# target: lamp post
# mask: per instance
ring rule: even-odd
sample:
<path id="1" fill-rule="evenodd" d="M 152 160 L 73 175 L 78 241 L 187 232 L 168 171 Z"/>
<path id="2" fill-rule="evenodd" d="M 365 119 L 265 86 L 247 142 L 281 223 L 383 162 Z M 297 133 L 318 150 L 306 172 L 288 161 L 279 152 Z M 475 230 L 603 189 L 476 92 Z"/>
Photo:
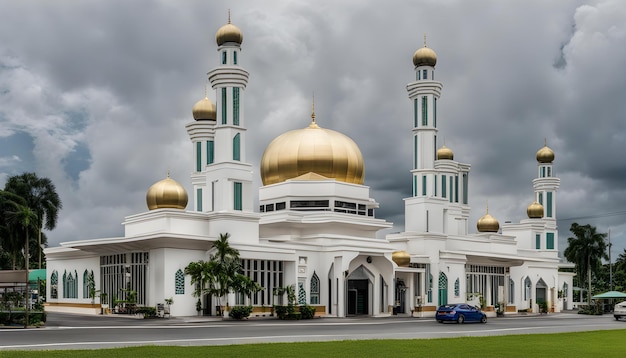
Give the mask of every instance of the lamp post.
<path id="1" fill-rule="evenodd" d="M 609 254 L 609 259 L 610 277 L 610 291 L 613 291 L 612 263 L 611 256 L 611 245 L 612 247 L 611 241 L 610 228 L 609 226 L 608 233 L 608 242 L 609 242 L 608 246 Z"/>

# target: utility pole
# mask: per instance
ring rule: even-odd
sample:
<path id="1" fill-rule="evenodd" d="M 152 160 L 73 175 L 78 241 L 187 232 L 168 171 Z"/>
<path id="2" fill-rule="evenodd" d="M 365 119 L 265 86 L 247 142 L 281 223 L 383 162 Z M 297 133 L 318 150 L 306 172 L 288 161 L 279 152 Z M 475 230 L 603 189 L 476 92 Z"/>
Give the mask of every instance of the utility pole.
<path id="1" fill-rule="evenodd" d="M 613 280 L 612 269 L 611 250 L 611 245 L 612 247 L 611 241 L 610 228 L 609 226 L 608 235 L 608 239 L 609 243 L 608 245 L 609 255 L 609 259 L 610 277 L 610 291 L 613 291 Z"/>

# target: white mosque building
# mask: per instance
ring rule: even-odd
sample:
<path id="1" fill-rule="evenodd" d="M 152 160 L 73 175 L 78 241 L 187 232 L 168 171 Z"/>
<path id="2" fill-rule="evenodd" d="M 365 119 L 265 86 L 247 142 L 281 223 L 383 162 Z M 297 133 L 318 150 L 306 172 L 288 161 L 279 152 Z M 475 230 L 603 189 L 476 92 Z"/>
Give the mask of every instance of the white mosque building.
<path id="1" fill-rule="evenodd" d="M 195 291 L 183 270 L 191 262 L 209 259 L 213 243 L 223 233 L 230 233 L 229 243 L 240 252 L 244 273 L 266 288 L 244 302 L 233 294 L 228 302 L 252 304 L 257 314 L 277 302 L 272 289 L 295 284 L 299 303 L 315 306 L 318 315 L 341 317 L 357 315 L 384 316 L 394 314 L 434 317 L 437 305 L 470 301 L 481 304 L 493 316 L 498 306 L 508 315 L 523 310 L 539 311 L 538 302 L 547 302 L 550 311 L 562 311 L 572 300 L 572 273 L 559 271 L 556 195 L 561 180 L 553 176 L 554 153 L 546 145 L 537 152 L 537 177 L 533 181 L 535 201 L 527 208 L 528 219 L 502 225 L 487 212 L 477 223 L 477 233 L 470 233 L 470 210 L 468 194 L 470 165 L 456 161 L 452 151 L 444 145 L 437 150 L 437 104 L 443 85 L 434 79 L 437 54 L 425 45 L 412 56 L 416 75 L 406 87 L 413 111 L 412 132 L 397 135 L 412 135 L 412 179 L 413 194 L 405 200 L 405 232 L 376 237 L 378 231 L 391 228 L 393 224 L 375 216 L 378 204 L 364 183 L 364 160 L 357 144 L 344 134 L 318 126 L 313 112 L 308 127 L 289 131 L 275 138 L 266 148 L 258 170 L 246 158 L 247 131 L 244 102 L 249 73 L 240 65 L 243 34 L 230 20 L 216 34 L 218 65 L 207 74 L 214 92 L 193 106 L 193 120 L 186 125 L 193 161 L 191 206 L 185 188 L 169 177 L 153 185 L 147 192 L 147 211 L 124 218 L 124 237 L 72 241 L 47 249 L 47 310 L 84 312 L 92 307 L 87 280 L 92 272 L 97 289 L 108 295 L 105 303 L 124 298 L 126 287 L 136 291 L 138 305 L 155 306 L 173 297 L 172 316 L 197 316 Z M 216 297 L 202 297 L 203 314 L 216 315 Z M 255 207 L 253 178 L 260 171 L 262 183 L 258 193 L 259 208 Z"/>

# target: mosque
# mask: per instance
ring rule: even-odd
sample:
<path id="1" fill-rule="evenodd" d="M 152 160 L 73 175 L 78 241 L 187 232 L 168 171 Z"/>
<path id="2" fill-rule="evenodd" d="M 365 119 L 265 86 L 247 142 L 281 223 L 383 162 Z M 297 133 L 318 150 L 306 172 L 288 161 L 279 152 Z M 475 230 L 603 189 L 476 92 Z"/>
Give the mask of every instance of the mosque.
<path id="1" fill-rule="evenodd" d="M 438 148 L 437 107 L 443 84 L 435 80 L 436 53 L 425 45 L 413 54 L 414 77 L 406 87 L 413 111 L 411 133 L 398 134 L 412 137 L 412 183 L 412 196 L 405 199 L 405 231 L 377 238 L 377 233 L 393 224 L 375 215 L 378 204 L 364 184 L 364 160 L 357 144 L 343 133 L 319 127 L 313 110 L 309 126 L 279 135 L 267 146 L 258 169 L 246 159 L 245 95 L 249 74 L 241 65 L 243 33 L 229 21 L 216 32 L 218 65 L 207 74 L 213 92 L 193 106 L 193 120 L 185 126 L 191 143 L 189 155 L 193 156 L 191 206 L 185 188 L 169 176 L 147 189 L 147 211 L 124 218 L 124 237 L 72 241 L 47 249 L 47 311 L 88 311 L 95 308 L 88 292 L 89 276 L 106 296 L 102 303 L 111 304 L 133 290 L 139 305 L 154 306 L 172 297 L 171 316 L 195 316 L 197 298 L 192 295 L 194 288 L 183 271 L 190 262 L 209 259 L 214 241 L 222 234 L 230 233 L 230 245 L 239 251 L 244 273 L 265 288 L 249 298 L 230 294 L 229 303 L 253 305 L 254 313 L 265 312 L 278 301 L 273 288 L 295 285 L 298 303 L 313 305 L 318 315 L 333 317 L 407 315 L 433 318 L 438 305 L 461 302 L 480 304 L 491 315 L 540 310 L 543 301 L 551 312 L 572 308 L 572 273 L 560 271 L 556 217 L 556 194 L 561 181 L 553 175 L 554 152 L 546 145 L 537 152 L 537 177 L 533 180 L 534 200 L 527 208 L 528 218 L 518 223 L 500 223 L 487 211 L 476 223 L 477 233 L 470 233 L 469 179 L 471 165 L 455 161 L 453 151 L 444 145 Z M 217 297 L 202 296 L 202 314 L 217 315 Z M 254 206 L 255 189 L 252 179 L 259 171 L 263 185 L 258 190 L 258 207 Z"/>

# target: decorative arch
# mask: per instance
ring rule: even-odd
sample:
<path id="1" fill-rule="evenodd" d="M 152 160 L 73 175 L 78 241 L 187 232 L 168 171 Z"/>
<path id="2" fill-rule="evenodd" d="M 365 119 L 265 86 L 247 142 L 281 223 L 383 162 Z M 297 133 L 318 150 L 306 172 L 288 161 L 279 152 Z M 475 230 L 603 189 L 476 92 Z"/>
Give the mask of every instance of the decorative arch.
<path id="1" fill-rule="evenodd" d="M 319 304 L 320 298 L 320 281 L 318 275 L 314 272 L 311 278 L 310 285 L 310 304 Z"/>
<path id="2" fill-rule="evenodd" d="M 87 269 L 86 268 L 83 274 L 83 298 L 90 298 L 89 295 L 89 273 Z"/>
<path id="3" fill-rule="evenodd" d="M 183 271 L 179 268 L 176 272 L 175 277 L 175 294 L 180 295 L 185 293 L 185 279 Z"/>
<path id="4" fill-rule="evenodd" d="M 529 277 L 527 276 L 524 281 L 524 301 L 528 301 L 531 297 L 531 291 L 532 283 Z"/>
<path id="5" fill-rule="evenodd" d="M 58 271 L 54 270 L 51 275 L 50 281 L 51 287 L 51 299 L 58 299 Z"/>
<path id="6" fill-rule="evenodd" d="M 438 285 L 438 305 L 443 305 L 447 304 L 447 298 L 448 280 L 446 275 L 444 272 L 440 272 L 439 276 Z"/>

